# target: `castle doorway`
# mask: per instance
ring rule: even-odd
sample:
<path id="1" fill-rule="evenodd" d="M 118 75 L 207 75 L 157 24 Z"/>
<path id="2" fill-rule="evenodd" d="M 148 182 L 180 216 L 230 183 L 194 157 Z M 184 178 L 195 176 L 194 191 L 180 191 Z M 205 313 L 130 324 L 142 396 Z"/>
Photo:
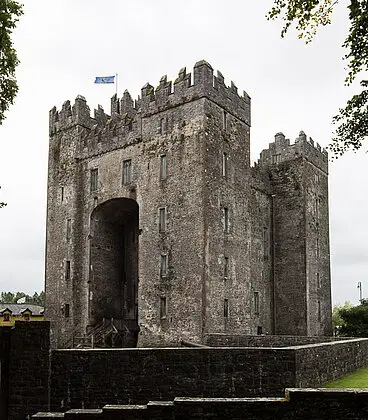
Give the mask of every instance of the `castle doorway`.
<path id="1" fill-rule="evenodd" d="M 96 347 L 136 347 L 138 332 L 138 310 L 137 301 L 138 279 L 138 253 L 139 207 L 135 200 L 126 198 L 118 198 L 99 204 L 93 211 L 91 217 L 90 252 L 90 264 L 88 288 L 89 320 L 89 325 L 87 333 Z"/>

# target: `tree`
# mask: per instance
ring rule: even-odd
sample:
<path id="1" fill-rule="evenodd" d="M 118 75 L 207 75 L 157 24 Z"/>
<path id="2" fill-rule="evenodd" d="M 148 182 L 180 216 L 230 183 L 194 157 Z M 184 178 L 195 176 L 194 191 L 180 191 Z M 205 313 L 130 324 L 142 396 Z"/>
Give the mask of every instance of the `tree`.
<path id="1" fill-rule="evenodd" d="M 325 26 L 331 23 L 331 14 L 339 0 L 274 0 L 274 5 L 267 15 L 268 19 L 280 18 L 285 22 L 281 32 L 281 37 L 285 36 L 290 27 L 295 24 L 298 36 L 308 43 L 313 39 L 319 26 Z M 368 88 L 368 80 L 361 80 L 362 91 L 352 97 L 333 119 L 333 123 L 338 124 L 335 135 L 330 144 L 329 148 L 337 158 L 348 150 L 358 150 L 368 135 Z M 368 0 L 350 0 L 348 5 L 350 25 L 349 31 L 343 45 L 347 52 L 344 57 L 347 62 L 348 72 L 345 81 L 345 85 L 350 85 L 360 73 L 368 71 Z"/>
<path id="2" fill-rule="evenodd" d="M 5 118 L 5 113 L 14 100 L 18 91 L 18 87 L 15 75 L 15 70 L 19 62 L 16 51 L 13 47 L 12 37 L 12 32 L 15 28 L 19 17 L 23 14 L 22 7 L 17 1 L 11 0 L 0 0 L 0 126 Z M 6 204 L 0 201 L 0 209 L 6 205 Z"/>
<path id="3" fill-rule="evenodd" d="M 44 291 L 42 291 L 38 294 L 36 291 L 32 296 L 22 292 L 18 292 L 14 293 L 10 292 L 1 292 L 0 297 L 0 303 L 17 303 L 18 299 L 25 298 L 25 303 L 28 303 L 38 305 L 43 307 L 44 306 L 44 302 L 45 296 Z"/>
<path id="4" fill-rule="evenodd" d="M 22 7 L 17 1 L 11 0 L 0 0 L 0 126 L 5 118 L 5 113 L 14 100 L 18 91 L 18 87 L 15 75 L 15 70 L 19 62 L 16 51 L 13 47 L 12 37 L 12 32 L 15 28 L 20 16 L 23 14 Z"/>
<path id="5" fill-rule="evenodd" d="M 357 337 L 368 337 L 368 299 L 362 299 L 359 305 L 354 307 L 341 309 L 339 312 L 341 319 L 342 317 L 343 324 L 340 329 L 340 335 L 344 336 Z"/>
<path id="6" fill-rule="evenodd" d="M 351 309 L 353 306 L 351 302 L 347 301 L 343 304 L 345 305 L 337 304 L 333 306 L 332 314 L 332 318 L 333 332 L 334 330 L 337 334 L 341 328 L 345 323 L 340 314 L 340 311 L 344 309 Z"/>

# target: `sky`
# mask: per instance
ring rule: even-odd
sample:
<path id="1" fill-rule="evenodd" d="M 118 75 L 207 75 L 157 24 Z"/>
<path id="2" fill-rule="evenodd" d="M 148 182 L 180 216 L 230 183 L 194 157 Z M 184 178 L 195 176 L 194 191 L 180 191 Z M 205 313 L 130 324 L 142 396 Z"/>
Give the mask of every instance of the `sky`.
<path id="1" fill-rule="evenodd" d="M 14 44 L 21 62 L 17 71 L 19 94 L 0 130 L 0 200 L 9 204 L 0 211 L 0 291 L 24 291 L 29 294 L 43 289 L 48 141 L 48 112 L 55 104 L 59 110 L 66 99 L 73 101 L 78 94 L 85 96 L 92 111 L 99 103 L 110 113 L 110 99 L 116 90 L 114 85 L 94 85 L 94 77 L 118 74 L 118 97 L 127 89 L 136 98 L 146 81 L 156 86 L 162 75 L 167 74 L 169 80 L 174 80 L 183 66 L 190 72 L 197 61 L 204 59 L 223 74 L 228 85 L 232 79 L 241 93 L 244 89 L 252 98 L 251 156 L 255 161 L 262 149 L 267 148 L 276 133 L 281 131 L 293 141 L 302 129 L 322 146 L 327 146 L 333 134 L 332 118 L 358 88 L 357 84 L 345 88 L 346 64 L 342 59 L 344 52 L 341 46 L 348 30 L 348 15 L 345 1 L 339 2 L 332 17 L 332 25 L 321 29 L 311 44 L 305 45 L 292 30 L 285 39 L 280 39 L 281 21 L 269 22 L 264 17 L 273 4 L 272 0 L 185 0 L 103 0 L 24 0 L 24 13 L 14 34 Z M 350 153 L 330 163 L 330 219 L 332 294 L 334 303 L 349 301 L 358 304 L 358 281 L 363 283 L 363 296 L 368 295 L 368 243 L 366 239 L 368 198 L 366 191 L 368 154 L 363 150 L 356 154 Z"/>

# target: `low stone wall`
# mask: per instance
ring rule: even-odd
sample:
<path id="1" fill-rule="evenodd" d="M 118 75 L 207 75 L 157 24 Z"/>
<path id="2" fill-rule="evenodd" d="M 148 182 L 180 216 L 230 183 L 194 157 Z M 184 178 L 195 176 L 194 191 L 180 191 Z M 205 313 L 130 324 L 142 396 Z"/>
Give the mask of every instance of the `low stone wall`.
<path id="1" fill-rule="evenodd" d="M 331 342 L 345 340 L 346 338 L 327 336 L 288 336 L 278 335 L 280 336 L 272 335 L 238 335 L 222 334 L 207 334 L 205 337 L 205 344 L 212 347 L 277 347 L 275 348 L 284 347 L 295 346 Z"/>
<path id="2" fill-rule="evenodd" d="M 162 400 L 173 399 L 177 396 L 210 397 L 279 396 L 283 394 L 285 388 L 295 386 L 295 352 L 291 349 L 250 348 L 246 349 L 232 348 L 170 348 L 156 349 L 95 349 L 73 350 L 53 350 L 51 357 L 51 406 L 54 411 L 62 411 L 68 408 L 99 408 L 106 404 L 145 404 L 151 400 Z"/>
<path id="3" fill-rule="evenodd" d="M 151 402 L 146 405 L 116 406 L 106 406 L 101 409 L 90 410 L 82 409 L 74 409 L 64 413 L 37 413 L 33 418 L 53 419 L 55 418 L 76 419 L 96 418 L 98 420 L 111 420 L 115 419 L 136 420 L 195 420 L 208 418 L 222 420 L 232 419 L 263 420 L 293 419 L 304 420 L 329 420 L 333 419 L 346 420 L 364 420 L 368 418 L 368 390 L 302 389 L 291 389 L 286 392 L 285 398 L 227 398 L 176 398 L 170 402 Z"/>
<path id="4" fill-rule="evenodd" d="M 367 338 L 355 339 L 343 340 L 335 342 L 312 345 L 294 347 L 296 357 L 295 362 L 296 370 L 295 374 L 296 382 L 295 387 L 317 387 L 344 376 L 357 370 L 368 366 L 368 339 Z"/>

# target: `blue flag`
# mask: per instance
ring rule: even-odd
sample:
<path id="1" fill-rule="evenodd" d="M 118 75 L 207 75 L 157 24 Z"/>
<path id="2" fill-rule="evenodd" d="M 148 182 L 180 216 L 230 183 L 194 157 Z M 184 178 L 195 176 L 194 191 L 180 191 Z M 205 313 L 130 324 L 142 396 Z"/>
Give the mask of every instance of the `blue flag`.
<path id="1" fill-rule="evenodd" d="M 115 76 L 109 76 L 105 77 L 96 77 L 95 82 L 93 83 L 104 84 L 114 84 L 115 82 Z"/>

